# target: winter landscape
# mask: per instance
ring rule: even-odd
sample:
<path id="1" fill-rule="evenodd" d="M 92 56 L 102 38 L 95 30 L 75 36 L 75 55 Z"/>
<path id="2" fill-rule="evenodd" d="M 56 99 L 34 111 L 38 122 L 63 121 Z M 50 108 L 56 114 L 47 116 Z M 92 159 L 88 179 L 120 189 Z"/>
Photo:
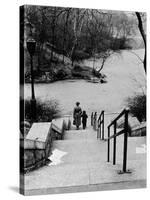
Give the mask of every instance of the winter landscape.
<path id="1" fill-rule="evenodd" d="M 137 12 L 109 11 L 105 10 L 52 7 L 42 6 L 23 6 L 20 10 L 20 28 L 22 32 L 20 39 L 21 64 L 20 105 L 23 112 L 20 119 L 20 192 L 27 195 L 57 193 L 93 191 L 140 188 L 146 187 L 146 14 Z M 84 120 L 84 111 L 86 111 L 88 118 Z M 79 108 L 81 112 L 77 118 Z"/>

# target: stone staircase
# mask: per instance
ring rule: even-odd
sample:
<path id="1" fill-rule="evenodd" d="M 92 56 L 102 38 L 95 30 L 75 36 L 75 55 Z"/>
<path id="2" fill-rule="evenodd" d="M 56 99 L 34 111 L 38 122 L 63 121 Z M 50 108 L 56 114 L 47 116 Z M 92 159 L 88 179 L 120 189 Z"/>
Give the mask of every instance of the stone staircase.
<path id="1" fill-rule="evenodd" d="M 139 138 L 140 137 L 129 138 L 128 153 L 128 167 L 132 173 L 128 174 L 119 175 L 117 172 L 122 169 L 122 144 L 123 140 L 121 135 L 117 140 L 117 164 L 112 166 L 112 162 L 108 163 L 107 161 L 107 143 L 101 140 L 97 140 L 97 134 L 89 124 L 86 130 L 77 130 L 73 127 L 69 130 L 65 132 L 63 140 L 57 140 L 53 141 L 53 150 L 58 149 L 58 150 L 66 153 L 61 159 L 61 163 L 57 165 L 51 165 L 45 166 L 39 169 L 29 173 L 24 176 L 24 195 L 41 194 L 56 193 L 73 192 L 94 191 L 101 190 L 141 188 L 146 186 L 146 153 L 136 154 L 136 147 L 142 148 L 142 145 L 146 143 L 145 137 Z M 111 149 L 112 151 L 112 144 Z"/>

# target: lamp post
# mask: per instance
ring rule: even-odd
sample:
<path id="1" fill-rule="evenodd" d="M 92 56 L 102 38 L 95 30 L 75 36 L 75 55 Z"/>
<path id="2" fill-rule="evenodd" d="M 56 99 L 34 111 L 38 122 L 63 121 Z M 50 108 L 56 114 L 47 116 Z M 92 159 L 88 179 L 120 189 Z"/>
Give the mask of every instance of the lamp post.
<path id="1" fill-rule="evenodd" d="M 31 72 L 31 113 L 32 121 L 35 121 L 36 117 L 36 102 L 34 88 L 34 77 L 33 62 L 33 56 L 35 52 L 36 44 L 36 42 L 32 37 L 28 39 L 27 42 L 27 48 L 30 55 Z"/>

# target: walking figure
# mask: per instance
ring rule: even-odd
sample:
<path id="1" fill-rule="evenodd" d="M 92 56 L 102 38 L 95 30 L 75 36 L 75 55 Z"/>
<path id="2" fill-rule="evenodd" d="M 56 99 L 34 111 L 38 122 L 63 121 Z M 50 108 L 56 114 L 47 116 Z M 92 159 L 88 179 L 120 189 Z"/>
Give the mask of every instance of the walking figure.
<path id="1" fill-rule="evenodd" d="M 74 108 L 73 115 L 74 121 L 73 119 L 73 124 L 76 125 L 76 128 L 79 129 L 79 127 L 81 124 L 81 118 L 82 110 L 80 106 L 79 107 L 80 103 L 78 102 L 76 102 L 76 107 Z"/>
<path id="2" fill-rule="evenodd" d="M 82 120 L 83 129 L 87 128 L 86 127 L 88 115 L 87 116 L 86 111 L 83 111 L 82 116 L 81 114 Z"/>

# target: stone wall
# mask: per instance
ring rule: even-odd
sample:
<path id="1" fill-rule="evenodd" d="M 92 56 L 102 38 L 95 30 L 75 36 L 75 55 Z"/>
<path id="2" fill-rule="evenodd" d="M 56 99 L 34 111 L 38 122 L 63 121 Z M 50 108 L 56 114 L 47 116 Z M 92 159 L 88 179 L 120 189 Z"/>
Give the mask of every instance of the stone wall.
<path id="1" fill-rule="evenodd" d="M 52 123 L 34 123 L 31 128 L 26 138 L 20 138 L 20 171 L 25 173 L 32 170 L 40 167 L 44 165 L 48 162 L 49 162 L 48 157 L 50 156 L 52 147 L 53 140 L 59 139 L 63 139 L 64 131 L 69 129 L 70 127 L 70 123 L 69 119 L 57 119 L 52 121 Z"/>
<path id="2" fill-rule="evenodd" d="M 133 128 L 132 131 L 131 135 L 132 137 L 136 136 L 134 137 L 141 136 L 146 136 L 146 122 L 141 123 L 139 126 Z"/>

